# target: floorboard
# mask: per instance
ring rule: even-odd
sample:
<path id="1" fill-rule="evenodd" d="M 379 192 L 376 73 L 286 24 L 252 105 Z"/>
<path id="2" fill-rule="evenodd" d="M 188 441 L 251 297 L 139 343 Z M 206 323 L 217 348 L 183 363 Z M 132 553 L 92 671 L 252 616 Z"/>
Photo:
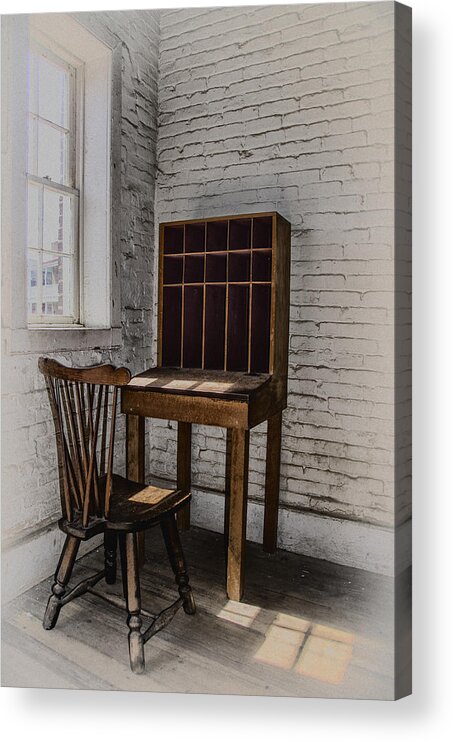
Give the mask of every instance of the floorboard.
<path id="1" fill-rule="evenodd" d="M 52 580 L 45 580 L 5 607 L 3 620 L 2 685 L 9 686 L 288 696 L 391 699 L 394 691 L 393 606 L 393 579 L 281 551 L 270 557 L 258 545 L 247 543 L 246 588 L 242 604 L 227 600 L 225 593 L 225 569 L 223 536 L 193 527 L 182 538 L 197 604 L 197 615 L 188 617 L 181 610 L 165 629 L 150 640 L 145 649 L 146 673 L 137 677 L 129 669 L 125 612 L 95 595 L 87 594 L 64 607 L 55 630 L 48 632 L 40 625 Z M 160 533 L 155 529 L 146 538 L 146 563 L 141 574 L 142 606 L 155 613 L 176 597 L 176 588 Z M 103 566 L 103 553 L 99 548 L 77 562 L 75 579 L 85 577 Z M 96 590 L 121 596 L 121 579 L 113 587 L 98 583 Z"/>

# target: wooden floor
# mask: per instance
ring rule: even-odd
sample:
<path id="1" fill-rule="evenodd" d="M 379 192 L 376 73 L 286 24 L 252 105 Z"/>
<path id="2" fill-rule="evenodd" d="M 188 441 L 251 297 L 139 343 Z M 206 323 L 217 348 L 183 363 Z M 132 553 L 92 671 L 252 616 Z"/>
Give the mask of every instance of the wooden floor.
<path id="1" fill-rule="evenodd" d="M 182 536 L 198 610 L 193 617 L 179 611 L 169 626 L 150 640 L 145 648 L 146 674 L 135 677 L 129 669 L 125 614 L 98 596 L 87 594 L 64 607 L 54 631 L 44 631 L 41 622 L 51 583 L 49 578 L 27 592 L 4 608 L 2 639 L 2 685 L 6 686 L 262 695 L 313 697 L 337 697 L 387 699 L 393 698 L 393 647 L 392 643 L 393 579 L 281 551 L 272 556 L 264 554 L 259 546 L 248 542 L 246 590 L 242 604 L 232 602 L 225 598 L 223 536 L 194 527 Z M 177 596 L 160 533 L 154 529 L 147 536 L 147 561 L 141 577 L 143 607 L 155 611 Z M 77 562 L 74 577 L 85 576 L 102 567 L 103 553 L 98 549 Z M 98 590 L 120 593 L 120 582 L 111 588 L 99 582 Z"/>

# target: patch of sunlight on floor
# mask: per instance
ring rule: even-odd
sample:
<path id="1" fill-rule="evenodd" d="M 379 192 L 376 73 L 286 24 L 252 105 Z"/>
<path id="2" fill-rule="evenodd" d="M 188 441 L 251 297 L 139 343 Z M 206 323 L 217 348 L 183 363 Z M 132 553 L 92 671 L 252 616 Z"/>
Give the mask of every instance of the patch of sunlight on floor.
<path id="1" fill-rule="evenodd" d="M 266 639 L 255 654 L 255 658 L 259 661 L 285 669 L 291 669 L 296 661 L 304 636 L 302 632 L 297 631 L 278 626 L 272 625 L 266 633 Z"/>
<path id="2" fill-rule="evenodd" d="M 343 631 L 283 613 L 279 613 L 267 630 L 264 641 L 253 657 L 258 661 L 287 670 L 292 670 L 299 674 L 332 684 L 342 684 L 353 653 L 354 635 Z"/>
<path id="3" fill-rule="evenodd" d="M 252 605 L 231 600 L 229 600 L 216 616 L 241 626 L 248 627 L 251 625 L 260 611 L 259 607 Z"/>
<path id="4" fill-rule="evenodd" d="M 318 680 L 337 685 L 342 683 L 353 654 L 353 648 L 352 643 L 343 643 L 336 640 L 331 640 L 311 635 L 307 639 L 306 643 L 294 668 L 295 672 Z"/>

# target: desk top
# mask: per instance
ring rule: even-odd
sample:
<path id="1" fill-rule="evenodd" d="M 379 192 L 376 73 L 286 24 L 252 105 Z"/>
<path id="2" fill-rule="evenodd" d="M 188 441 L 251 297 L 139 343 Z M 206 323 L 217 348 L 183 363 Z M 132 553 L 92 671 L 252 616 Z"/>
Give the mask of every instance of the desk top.
<path id="1" fill-rule="evenodd" d="M 227 400 L 248 401 L 253 394 L 271 379 L 271 375 L 262 373 L 251 373 L 179 368 L 161 367 L 154 367 L 132 378 L 124 389 L 131 391 L 142 391 L 216 398 Z"/>

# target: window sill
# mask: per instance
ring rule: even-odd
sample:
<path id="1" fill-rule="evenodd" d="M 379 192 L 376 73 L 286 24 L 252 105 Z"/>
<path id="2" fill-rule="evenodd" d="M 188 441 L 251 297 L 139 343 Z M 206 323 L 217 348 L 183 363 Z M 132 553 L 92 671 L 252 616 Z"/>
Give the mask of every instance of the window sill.
<path id="1" fill-rule="evenodd" d="M 84 325 L 73 323 L 64 324 L 64 323 L 59 324 L 43 323 L 41 324 L 38 323 L 34 324 L 27 324 L 27 331 L 33 331 L 37 330 L 40 331 L 45 330 L 49 331 L 60 330 L 64 330 L 66 331 L 71 330 L 82 331 L 93 330 L 97 331 L 102 330 L 109 330 L 112 328 L 98 327 L 87 327 Z"/>
<path id="2" fill-rule="evenodd" d="M 107 348 L 121 347 L 122 335 L 121 327 L 103 328 L 89 328 L 78 325 L 67 325 L 55 326 L 37 325 L 26 328 L 4 330 L 3 335 L 6 342 L 6 351 L 9 355 L 91 350 Z"/>

